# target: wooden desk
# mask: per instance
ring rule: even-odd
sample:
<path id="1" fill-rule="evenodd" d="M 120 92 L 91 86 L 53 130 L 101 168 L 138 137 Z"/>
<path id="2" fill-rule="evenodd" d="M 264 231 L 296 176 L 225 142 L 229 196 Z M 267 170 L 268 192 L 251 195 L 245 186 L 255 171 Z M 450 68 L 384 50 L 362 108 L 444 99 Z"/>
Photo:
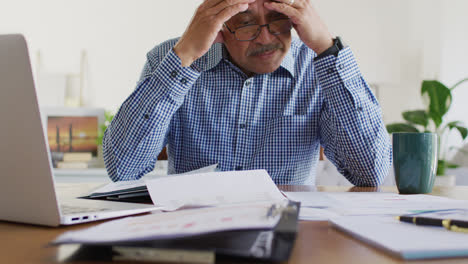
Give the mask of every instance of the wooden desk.
<path id="1" fill-rule="evenodd" d="M 300 222 L 297 240 L 289 263 L 332 263 L 355 263 L 366 264 L 409 263 L 413 264 L 426 263 L 446 263 L 450 264 L 459 263 L 468 263 L 468 258 L 448 259 L 424 261 L 412 261 L 406 262 L 393 257 L 382 251 L 376 249 L 330 227 L 327 222 Z M 10 264 L 17 263 L 60 263 L 60 255 L 64 248 L 47 247 L 47 243 L 65 231 L 74 230 L 95 225 L 96 223 L 78 225 L 67 227 L 52 228 L 10 223 L 0 221 L 0 263 Z M 395 187 L 369 188 L 327 187 L 293 186 L 279 186 L 283 191 L 320 191 L 335 192 L 356 191 L 360 192 L 367 191 L 398 192 Z M 468 186 L 449 188 L 441 188 L 435 187 L 433 193 L 435 195 L 468 200 Z M 91 263 L 103 264 L 106 262 L 66 262 L 73 264 L 78 263 L 82 264 Z"/>

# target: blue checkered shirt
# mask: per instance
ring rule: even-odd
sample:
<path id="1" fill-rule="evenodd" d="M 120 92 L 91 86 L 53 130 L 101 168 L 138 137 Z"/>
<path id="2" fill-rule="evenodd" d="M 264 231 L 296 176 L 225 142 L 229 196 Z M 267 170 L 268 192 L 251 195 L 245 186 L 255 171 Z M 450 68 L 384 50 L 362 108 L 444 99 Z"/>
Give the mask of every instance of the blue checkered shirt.
<path id="1" fill-rule="evenodd" d="M 381 116 L 381 108 L 362 76 L 350 48 L 342 49 L 337 58 L 333 55 L 314 61 L 316 54 L 297 38 L 293 38 L 290 50 L 277 70 L 271 73 L 249 77 L 229 61 L 227 51 L 222 44 L 215 44 L 208 52 L 189 67 L 181 67 L 181 61 L 172 49 L 178 39 L 167 41 L 157 46 L 147 54 L 147 62 L 136 88 L 123 104 L 106 131 L 103 144 L 105 164 L 111 179 L 115 181 L 138 179 L 153 170 L 159 153 L 167 145 L 169 174 L 181 173 L 214 164 L 222 171 L 239 170 L 266 169 L 276 184 L 313 184 L 315 180 L 315 170 L 319 157 L 319 148 L 323 145 L 325 155 L 350 182 L 358 186 L 375 186 L 381 183 L 388 172 L 391 161 L 391 144 Z"/>

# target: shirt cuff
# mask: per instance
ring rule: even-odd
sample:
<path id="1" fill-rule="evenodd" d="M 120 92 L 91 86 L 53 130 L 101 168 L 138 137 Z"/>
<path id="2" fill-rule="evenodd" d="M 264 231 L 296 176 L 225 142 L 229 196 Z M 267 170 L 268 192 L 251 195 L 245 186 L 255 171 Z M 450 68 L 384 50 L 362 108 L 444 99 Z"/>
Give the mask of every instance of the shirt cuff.
<path id="1" fill-rule="evenodd" d="M 168 89 L 168 93 L 171 97 L 177 101 L 183 98 L 190 89 L 194 84 L 199 77 L 201 73 L 197 71 L 191 67 L 182 67 L 181 60 L 175 53 L 172 49 L 167 54 L 155 71 L 153 72 L 153 76 L 156 76 L 163 85 L 165 87 Z"/>
<path id="2" fill-rule="evenodd" d="M 324 89 L 338 85 L 346 82 L 361 75 L 359 68 L 352 52 L 350 48 L 346 46 L 346 48 L 340 51 L 337 57 L 331 55 L 323 58 L 314 62 L 317 74 L 318 79 L 321 85 Z"/>

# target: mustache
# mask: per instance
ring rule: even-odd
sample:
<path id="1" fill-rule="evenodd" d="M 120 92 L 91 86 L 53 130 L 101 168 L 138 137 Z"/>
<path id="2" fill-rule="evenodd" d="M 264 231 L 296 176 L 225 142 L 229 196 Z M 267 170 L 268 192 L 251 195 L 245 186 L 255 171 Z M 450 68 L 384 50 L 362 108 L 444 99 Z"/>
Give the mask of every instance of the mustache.
<path id="1" fill-rule="evenodd" d="M 285 47 L 280 43 L 271 43 L 273 44 L 261 45 L 263 46 L 258 46 L 247 52 L 247 56 L 256 56 L 261 54 L 264 53 L 276 50 L 282 49 Z"/>

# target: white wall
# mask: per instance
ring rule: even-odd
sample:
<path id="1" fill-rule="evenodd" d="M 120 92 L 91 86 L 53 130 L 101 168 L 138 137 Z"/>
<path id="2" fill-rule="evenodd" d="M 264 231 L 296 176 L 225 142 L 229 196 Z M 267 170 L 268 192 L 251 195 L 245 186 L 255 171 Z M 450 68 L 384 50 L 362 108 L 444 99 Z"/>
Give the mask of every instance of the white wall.
<path id="1" fill-rule="evenodd" d="M 444 2 L 442 11 L 443 19 L 441 24 L 442 30 L 442 42 L 440 72 L 440 80 L 445 84 L 450 87 L 463 78 L 468 78 L 468 18 L 467 14 L 468 6 L 468 1 L 460 0 L 453 0 Z M 464 83 L 453 91 L 453 100 L 451 109 L 447 116 L 447 120 L 452 121 L 461 121 L 468 125 L 468 83 Z M 449 136 L 447 146 L 461 146 L 461 139 L 457 131 L 453 131 Z M 455 161 L 468 167 L 468 155 L 458 153 Z M 457 151 L 447 152 L 447 157 L 450 158 L 456 154 Z M 468 151 L 468 145 L 465 144 L 464 150 Z"/>
<path id="2" fill-rule="evenodd" d="M 202 0 L 172 0 L 168 1 L 156 0 L 44 0 L 37 1 L 31 0 L 0 0 L 0 33 L 22 33 L 28 38 L 32 60 L 35 67 L 36 52 L 40 50 L 45 71 L 52 73 L 78 72 L 80 67 L 80 53 L 83 48 L 88 51 L 89 63 L 90 87 L 93 91 L 91 101 L 91 105 L 115 110 L 131 92 L 134 88 L 144 64 L 147 52 L 158 43 L 182 34 L 192 15 L 193 11 Z"/>
<path id="3" fill-rule="evenodd" d="M 194 11 L 203 0 L 134 0 L 18 0 L 14 1 L 0 0 L 0 33 L 22 33 L 28 38 L 34 66 L 36 65 L 36 54 L 40 49 L 43 63 L 42 71 L 53 73 L 69 73 L 79 71 L 80 53 L 82 49 L 88 50 L 89 66 L 88 104 L 115 110 L 132 91 L 144 64 L 147 51 L 160 42 L 182 34 Z M 400 121 L 402 110 L 422 108 L 419 94 L 421 78 L 439 78 L 450 83 L 468 74 L 463 73 L 467 67 L 463 67 L 468 55 L 466 50 L 468 38 L 465 32 L 468 24 L 463 11 L 468 10 L 468 1 L 454 0 L 444 2 L 440 0 L 358 0 L 350 1 L 328 0 L 313 0 L 314 4 L 334 35 L 341 35 L 354 51 L 366 79 L 380 86 L 380 96 L 385 122 Z M 42 96 L 54 96 L 41 89 Z"/>

